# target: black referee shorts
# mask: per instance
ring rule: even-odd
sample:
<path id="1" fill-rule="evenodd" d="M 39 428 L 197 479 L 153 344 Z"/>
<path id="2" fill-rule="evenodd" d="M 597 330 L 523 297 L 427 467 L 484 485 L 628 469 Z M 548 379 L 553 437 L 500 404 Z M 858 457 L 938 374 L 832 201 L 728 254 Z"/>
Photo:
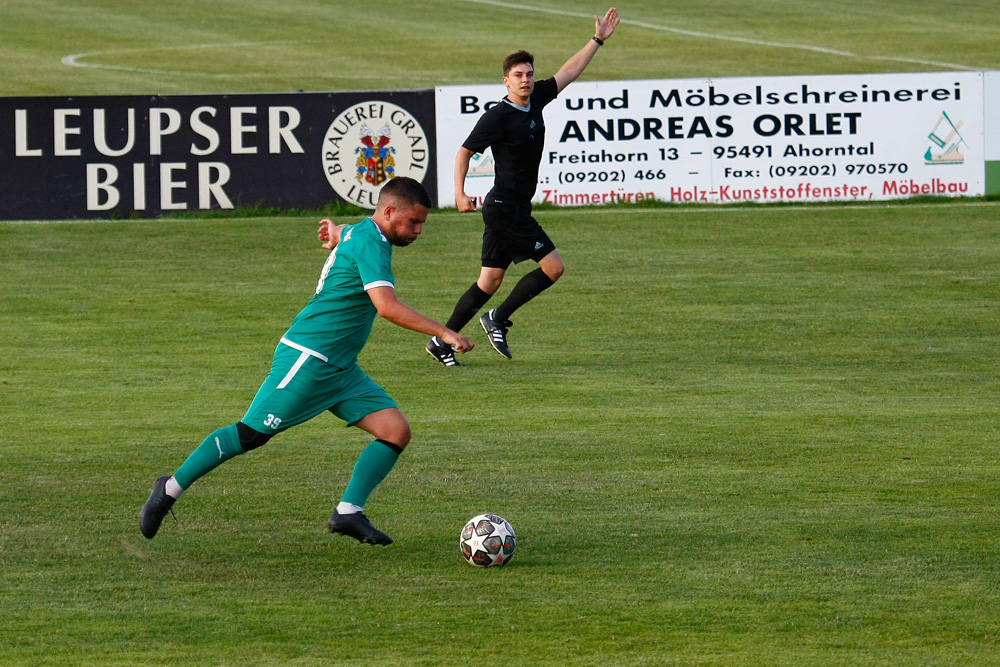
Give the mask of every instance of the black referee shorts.
<path id="1" fill-rule="evenodd" d="M 516 264 L 529 259 L 538 262 L 556 248 L 538 222 L 532 217 L 530 202 L 521 202 L 504 198 L 497 199 L 491 193 L 485 200 L 482 207 L 482 213 L 485 225 L 482 250 L 482 266 L 491 268 L 506 269 L 512 262 Z"/>

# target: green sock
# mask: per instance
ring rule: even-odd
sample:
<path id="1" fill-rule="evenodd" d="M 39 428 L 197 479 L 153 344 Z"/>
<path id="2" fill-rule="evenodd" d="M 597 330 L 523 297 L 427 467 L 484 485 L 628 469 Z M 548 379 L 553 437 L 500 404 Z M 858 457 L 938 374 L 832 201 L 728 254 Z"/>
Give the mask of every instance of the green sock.
<path id="1" fill-rule="evenodd" d="M 235 424 L 218 429 L 210 434 L 197 449 L 192 452 L 182 465 L 174 474 L 175 479 L 182 489 L 187 489 L 198 479 L 210 472 L 224 462 L 244 452 L 239 443 L 239 435 Z"/>
<path id="2" fill-rule="evenodd" d="M 386 477 L 395 464 L 401 452 L 399 448 L 379 440 L 375 440 L 369 444 L 359 457 L 354 468 L 352 476 L 341 500 L 362 507 L 375 487 Z"/>

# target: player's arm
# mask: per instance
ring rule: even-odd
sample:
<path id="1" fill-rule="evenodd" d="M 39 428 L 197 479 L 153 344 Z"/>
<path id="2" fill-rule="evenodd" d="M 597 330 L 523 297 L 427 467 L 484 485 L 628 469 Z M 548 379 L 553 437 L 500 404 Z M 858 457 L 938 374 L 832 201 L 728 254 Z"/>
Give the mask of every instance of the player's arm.
<path id="1" fill-rule="evenodd" d="M 571 83 L 576 80 L 588 65 L 600 47 L 597 41 L 592 39 L 561 67 L 554 77 L 556 81 L 558 93 L 562 91 Z M 595 16 L 595 37 L 603 42 L 612 35 L 620 21 L 617 9 L 612 6 L 602 18 Z"/>
<path id="2" fill-rule="evenodd" d="M 436 336 L 459 352 L 464 353 L 474 348 L 474 342 L 464 336 L 425 316 L 411 307 L 397 299 L 394 288 L 387 286 L 379 286 L 366 290 L 369 297 L 376 308 L 379 315 L 398 326 L 431 336 Z"/>
<path id="3" fill-rule="evenodd" d="M 454 184 L 456 203 L 459 212 L 471 212 L 476 210 L 475 201 L 470 198 L 465 192 L 465 181 L 469 170 L 471 158 L 476 154 L 463 146 L 460 147 L 456 156 L 454 176 Z"/>
<path id="4" fill-rule="evenodd" d="M 322 247 L 326 249 L 333 249 L 339 243 L 341 232 L 347 225 L 343 224 L 337 225 L 328 219 L 324 219 L 319 222 L 318 239 L 324 242 Z"/>

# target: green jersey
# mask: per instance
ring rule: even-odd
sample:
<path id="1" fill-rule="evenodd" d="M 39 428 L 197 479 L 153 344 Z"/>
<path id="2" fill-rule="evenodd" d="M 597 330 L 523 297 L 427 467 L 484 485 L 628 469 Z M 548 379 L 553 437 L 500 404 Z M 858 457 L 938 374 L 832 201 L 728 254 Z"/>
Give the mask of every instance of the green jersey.
<path id="1" fill-rule="evenodd" d="M 340 241 L 330 254 L 323 268 L 314 296 L 296 317 L 280 341 L 284 344 L 309 354 L 338 368 L 347 368 L 355 363 L 370 334 L 377 311 L 366 290 L 382 286 L 395 287 L 391 266 L 392 247 L 371 217 L 343 229 Z"/>

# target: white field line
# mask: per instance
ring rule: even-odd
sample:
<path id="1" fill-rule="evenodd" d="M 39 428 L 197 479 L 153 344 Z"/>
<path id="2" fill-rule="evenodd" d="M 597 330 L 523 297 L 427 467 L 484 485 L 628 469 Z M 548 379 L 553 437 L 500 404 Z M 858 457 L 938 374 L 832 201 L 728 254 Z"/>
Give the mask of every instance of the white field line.
<path id="1" fill-rule="evenodd" d="M 98 63 L 83 62 L 83 59 L 112 55 L 161 52 L 162 51 L 178 51 L 256 47 L 289 44 L 300 44 L 325 41 L 316 39 L 312 40 L 283 40 L 252 42 L 222 43 L 214 43 L 167 47 L 159 47 L 98 51 L 87 52 L 67 55 L 60 60 L 64 65 L 72 67 L 181 76 L 197 76 L 215 78 L 256 78 L 272 77 L 272 74 L 260 73 L 249 71 L 216 73 L 133 67 Z M 384 80 L 384 74 L 343 73 L 339 71 L 335 76 L 339 79 L 366 80 Z M 464 82 L 466 79 L 435 77 L 440 81 L 448 81 L 458 83 Z M 421 81 L 426 78 L 422 76 L 402 77 Z"/>
<path id="2" fill-rule="evenodd" d="M 587 207 L 547 209 L 535 214 L 547 217 L 551 215 L 570 216 L 618 214 L 623 215 L 671 215 L 755 212 L 773 216 L 786 211 L 865 210 L 876 212 L 886 209 L 963 208 L 1000 207 L 1000 201 L 955 201 L 936 203 L 906 204 L 901 202 L 867 203 L 825 207 L 813 205 L 788 205 L 774 206 L 763 204 L 753 207 L 745 205 L 732 206 L 718 205 L 690 207 L 682 205 L 665 208 L 615 208 Z M 107 224 L 111 223 L 148 225 L 158 221 L 203 221 L 207 219 L 191 217 L 178 218 L 164 217 L 125 220 L 101 219 L 29 220 L 0 220 L 1 225 L 87 224 Z M 449 210 L 432 213 L 434 219 L 446 217 L 469 217 L 470 214 Z M 256 217 L 243 219 L 261 220 L 276 219 L 286 220 L 290 217 Z M 224 218 L 212 218 L 222 222 L 230 219 Z"/>
<path id="3" fill-rule="evenodd" d="M 924 65 L 971 71 L 981 69 L 959 64 L 920 59 L 886 56 L 871 56 L 814 45 L 777 42 L 729 35 L 690 30 L 636 20 L 622 19 L 622 23 L 642 28 L 700 38 L 726 41 L 778 48 L 803 50 L 849 58 L 890 61 Z M 67 66 L 98 69 L 174 75 L 195 75 L 221 78 L 254 76 L 252 73 L 201 73 L 82 62 L 82 59 L 107 55 L 169 51 L 238 48 L 303 43 L 297 40 L 200 44 L 195 45 L 118 50 L 98 51 L 67 55 L 62 58 L 62 63 Z M 592 14 L 493 0 L 463 0 L 471 3 L 578 18 L 593 18 Z M 382 75 L 353 74 L 342 78 L 362 79 L 371 78 L 382 78 Z"/>
<path id="4" fill-rule="evenodd" d="M 813 45 L 782 43 L 728 35 L 720 33 L 712 33 L 688 30 L 675 27 L 622 18 L 621 23 L 658 31 L 669 32 L 686 36 L 735 42 L 778 48 L 797 49 L 829 54 L 850 58 L 890 61 L 930 65 L 972 71 L 981 69 L 958 64 L 908 58 L 884 56 L 870 56 Z M 593 14 L 505 2 L 498 0 L 463 0 L 467 2 L 520 10 L 552 14 L 563 16 L 593 19 Z"/>
<path id="5" fill-rule="evenodd" d="M 60 60 L 64 65 L 75 67 L 162 74 L 179 75 L 190 74 L 179 71 L 100 64 L 82 62 L 81 59 L 97 56 L 155 52 L 237 48 L 286 44 L 301 43 L 293 40 L 277 41 L 224 43 L 190 45 L 184 46 L 162 47 L 116 50 L 98 51 L 66 55 Z M 234 76 L 230 74 L 214 74 L 211 76 Z"/>

